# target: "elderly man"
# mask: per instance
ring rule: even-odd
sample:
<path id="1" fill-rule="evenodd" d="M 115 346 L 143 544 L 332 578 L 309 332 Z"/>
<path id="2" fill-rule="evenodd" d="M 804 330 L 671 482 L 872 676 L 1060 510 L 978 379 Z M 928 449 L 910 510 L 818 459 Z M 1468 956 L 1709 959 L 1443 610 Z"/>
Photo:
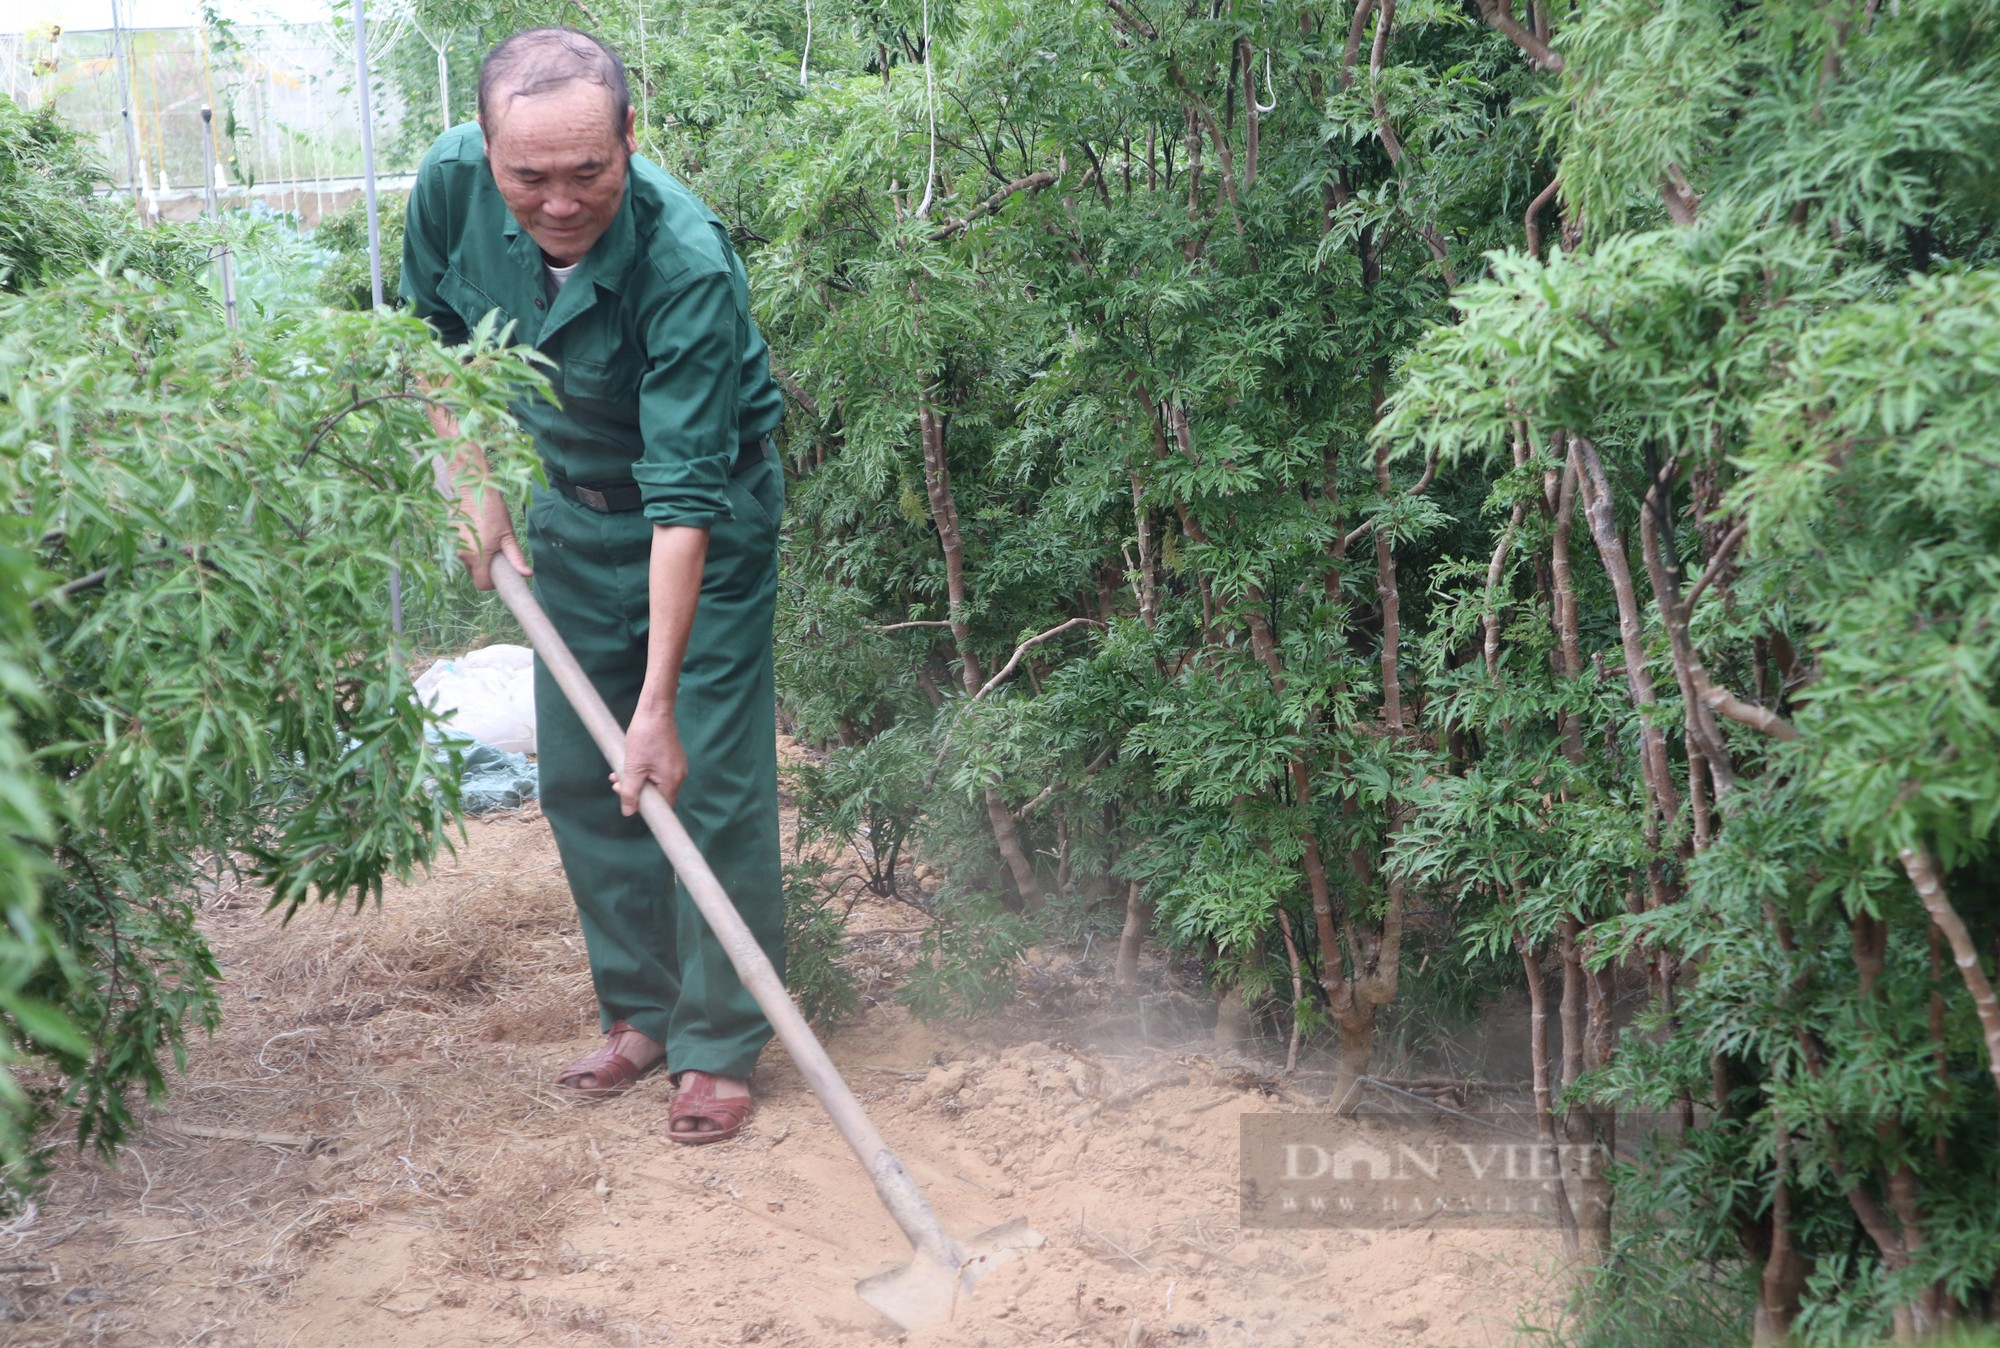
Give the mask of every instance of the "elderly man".
<path id="1" fill-rule="evenodd" d="M 635 810 L 647 782 L 666 794 L 775 965 L 783 959 L 772 643 L 782 477 L 769 443 L 783 411 L 764 343 L 749 315 L 745 273 L 718 218 L 663 169 L 638 155 L 624 67 L 607 45 L 576 31 L 546 27 L 512 35 L 488 53 L 478 83 L 478 122 L 446 132 L 424 158 L 408 207 L 402 293 L 451 345 L 494 309 L 553 363 L 557 401 L 526 399 L 514 409 L 537 443 L 551 487 L 535 491 L 526 516 L 540 602 L 628 732 L 625 769 L 607 785 L 605 762 L 543 667 L 535 669 L 541 792 L 581 919 L 607 1043 L 560 1074 L 558 1088 L 582 1099 L 613 1094 L 667 1062 L 677 1084 L 667 1127 L 673 1141 L 696 1144 L 734 1137 L 749 1113 L 751 1069 L 771 1031 Z M 504 501 L 480 485 L 486 465 L 470 445 L 456 465 L 468 523 L 465 564 L 483 589 L 494 552 L 527 571 Z"/>

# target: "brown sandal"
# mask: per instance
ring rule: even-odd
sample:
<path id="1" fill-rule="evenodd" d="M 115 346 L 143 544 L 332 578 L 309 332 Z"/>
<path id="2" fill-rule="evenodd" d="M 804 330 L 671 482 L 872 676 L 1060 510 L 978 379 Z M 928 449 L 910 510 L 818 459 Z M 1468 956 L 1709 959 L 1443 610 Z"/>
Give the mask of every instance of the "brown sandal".
<path id="1" fill-rule="evenodd" d="M 749 1096 L 724 1100 L 714 1095 L 714 1076 L 697 1070 L 682 1072 L 680 1085 L 669 1107 L 668 1136 L 674 1142 L 686 1145 L 703 1145 L 725 1141 L 738 1135 L 751 1112 L 752 1101 Z M 716 1126 L 706 1129 L 675 1130 L 674 1124 L 683 1120 L 702 1120 Z"/>
<path id="2" fill-rule="evenodd" d="M 611 1047 L 620 1034 L 634 1029 L 626 1021 L 620 1020 L 611 1024 L 605 1045 L 568 1065 L 557 1078 L 556 1087 L 560 1093 L 573 1098 L 587 1100 L 601 1099 L 629 1090 L 637 1081 L 664 1066 L 664 1055 L 644 1067 L 637 1066 L 628 1058 Z M 595 1079 L 592 1085 L 577 1084 L 586 1078 Z"/>

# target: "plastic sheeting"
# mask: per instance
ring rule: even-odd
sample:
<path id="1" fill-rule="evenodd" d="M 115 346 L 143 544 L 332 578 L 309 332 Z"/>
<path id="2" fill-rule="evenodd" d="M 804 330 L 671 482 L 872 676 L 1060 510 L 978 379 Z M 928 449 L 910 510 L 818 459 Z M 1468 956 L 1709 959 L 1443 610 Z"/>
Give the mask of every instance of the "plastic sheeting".
<path id="1" fill-rule="evenodd" d="M 444 732 L 511 754 L 533 754 L 536 746 L 531 649 L 521 645 L 497 644 L 435 663 L 416 680 L 415 689 L 424 702 L 442 715 Z"/>
<path id="2" fill-rule="evenodd" d="M 437 662 L 416 679 L 415 688 L 420 698 L 444 718 L 434 733 L 435 752 L 441 765 L 447 762 L 448 751 L 455 750 L 461 758 L 460 797 L 463 812 L 474 815 L 520 806 L 537 795 L 537 771 L 529 757 L 536 749 L 532 650 L 521 645 L 497 644 Z"/>
<path id="3" fill-rule="evenodd" d="M 464 813 L 474 815 L 518 807 L 536 796 L 538 783 L 536 767 L 524 753 L 504 751 L 492 745 L 448 735 L 449 745 L 461 753 L 460 803 Z M 447 751 L 442 742 L 437 752 L 440 762 L 445 762 Z"/>

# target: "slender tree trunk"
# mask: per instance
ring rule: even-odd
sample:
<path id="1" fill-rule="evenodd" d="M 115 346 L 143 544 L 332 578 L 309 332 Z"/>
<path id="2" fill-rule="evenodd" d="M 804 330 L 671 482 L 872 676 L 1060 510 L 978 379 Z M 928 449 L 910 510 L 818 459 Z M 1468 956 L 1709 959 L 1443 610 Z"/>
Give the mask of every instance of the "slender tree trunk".
<path id="1" fill-rule="evenodd" d="M 1152 918 L 1153 905 L 1142 898 L 1142 885 L 1136 880 L 1128 881 L 1124 921 L 1115 962 L 1115 985 L 1122 990 L 1131 991 L 1137 988 L 1138 962 Z"/>
<path id="2" fill-rule="evenodd" d="M 977 694 L 985 681 L 972 642 L 968 616 L 969 603 L 963 561 L 963 543 L 946 457 L 943 423 L 926 393 L 919 398 L 919 417 L 924 456 L 926 486 L 934 524 L 945 559 L 950 628 L 960 657 L 961 679 L 968 696 Z M 989 785 L 984 790 L 984 799 L 995 844 L 1013 880 L 1022 905 L 1030 911 L 1040 910 L 1045 898 L 1022 845 L 1012 816 L 997 786 Z"/>
<path id="3" fill-rule="evenodd" d="M 1946 1002 L 1944 994 L 1944 936 L 1934 920 L 1929 922 L 1927 934 L 1930 963 L 1930 989 L 1928 1011 L 1928 1028 L 1936 1086 L 1934 1094 L 1935 1107 L 1942 1111 L 1949 1096 L 1950 1079 L 1946 1041 Z M 1934 1157 L 1941 1165 L 1949 1159 L 1949 1135 L 1941 1127 L 1934 1136 Z"/>
<path id="4" fill-rule="evenodd" d="M 1199 257 L 1202 245 L 1200 198 L 1202 171 L 1202 132 L 1199 122 L 1191 109 L 1184 109 L 1187 161 L 1188 198 L 1187 213 L 1190 231 L 1183 250 L 1186 260 L 1191 263 Z"/>
<path id="5" fill-rule="evenodd" d="M 1688 777 L 1694 851 L 1698 853 L 1706 849 L 1712 841 L 1712 819 L 1705 786 L 1708 770 L 1705 760 L 1699 749 L 1689 746 L 1688 751 Z"/>
<path id="6" fill-rule="evenodd" d="M 1295 1072 L 1301 1039 L 1300 1009 L 1304 1002 L 1303 978 L 1300 955 L 1288 915 L 1280 908 L 1277 914 L 1286 951 L 1293 995 L 1291 1032 L 1288 1043 L 1286 1065 L 1287 1074 Z"/>
<path id="7" fill-rule="evenodd" d="M 1799 1311 L 1810 1268 L 1792 1242 L 1791 1193 L 1788 1174 L 1789 1126 L 1773 1111 L 1775 1178 L 1772 1194 L 1769 1227 L 1769 1246 L 1759 1284 L 1759 1300 L 1754 1323 L 1754 1342 L 1759 1345 L 1779 1345 L 1790 1342 L 1791 1326 Z"/>
<path id="8" fill-rule="evenodd" d="M 1682 601 L 1680 585 L 1669 564 L 1661 518 L 1665 514 L 1667 488 L 1664 471 L 1661 480 L 1656 480 L 1641 505 L 1642 553 L 1652 588 L 1668 632 L 1676 678 L 1683 696 L 1685 733 L 1690 752 L 1700 753 L 1714 782 L 1716 800 L 1723 805 L 1735 781 L 1731 755 L 1703 695 L 1709 682 L 1690 635 L 1686 609 Z"/>
<path id="9" fill-rule="evenodd" d="M 1239 39 L 1238 47 L 1241 55 L 1243 92 L 1246 122 L 1246 138 L 1243 192 L 1246 197 L 1254 186 L 1258 171 L 1260 128 L 1260 112 L 1256 93 L 1255 52 L 1247 37 Z"/>
<path id="10" fill-rule="evenodd" d="M 1926 1244 L 1925 1221 L 1913 1171 L 1904 1159 L 1887 1169 L 1886 1197 L 1900 1235 L 1901 1267 L 1919 1257 Z M 1881 983 L 1888 970 L 1889 929 L 1887 923 L 1862 911 L 1850 916 L 1851 957 L 1857 971 L 1862 998 L 1879 1001 Z M 1925 1335 L 1938 1327 L 1941 1298 L 1934 1286 L 1894 1310 L 1893 1321 L 1900 1341 Z M 1905 1152 L 1901 1123 L 1894 1116 L 1879 1123 L 1875 1131 L 1885 1156 L 1902 1156 Z M 1885 1049 L 1873 1028 L 1862 1030 L 1870 1040 L 1876 1040 L 1877 1053 Z"/>
<path id="11" fill-rule="evenodd" d="M 1645 714 L 1658 703 L 1657 696 L 1646 662 L 1640 609 L 1625 547 L 1615 528 L 1614 500 L 1608 480 L 1593 444 L 1577 435 L 1570 441 L 1578 452 L 1586 519 L 1615 594 L 1628 686 L 1634 704 Z M 1649 720 L 1641 728 L 1643 773 L 1655 814 L 1648 841 L 1649 848 L 1657 850 L 1659 825 L 1678 814 L 1678 794 L 1673 784 L 1663 731 Z"/>
<path id="12" fill-rule="evenodd" d="M 1989 1066 L 1997 1091 L 2000 1091 L 2000 1005 L 1968 929 L 1943 886 L 1942 876 L 1927 849 L 1903 849 L 1899 854 L 1903 866 L 1931 918 L 1947 939 L 1962 980 L 1972 1000 L 1983 1032 Z"/>
<path id="13" fill-rule="evenodd" d="M 1383 696 L 1382 719 L 1391 732 L 1399 732 L 1405 727 L 1399 673 L 1400 645 L 1400 600 L 1396 564 L 1389 530 L 1379 527 L 1372 532 L 1377 570 L 1376 589 L 1382 613 L 1382 632 L 1381 665 Z M 1389 446 L 1383 445 L 1377 449 L 1374 463 L 1378 494 L 1385 500 L 1392 495 L 1393 487 L 1388 460 Z M 1380 397 L 1376 401 L 1379 416 Z"/>
<path id="14" fill-rule="evenodd" d="M 1557 651 L 1560 673 L 1567 679 L 1579 678 L 1583 669 L 1578 616 L 1571 569 L 1570 548 L 1579 483 L 1578 455 L 1571 441 L 1556 498 L 1550 562 L 1553 619 L 1557 638 Z M 1570 712 L 1560 713 L 1559 729 L 1562 736 L 1565 755 L 1573 765 L 1583 765 L 1585 754 L 1580 719 Z"/>
<path id="15" fill-rule="evenodd" d="M 1484 663 L 1489 678 L 1498 679 L 1501 627 L 1501 614 L 1498 599 L 1498 590 L 1512 542 L 1525 517 L 1526 502 L 1515 503 L 1508 524 L 1495 548 L 1487 575 L 1485 612 L 1482 619 L 1484 631 L 1483 650 Z"/>
<path id="16" fill-rule="evenodd" d="M 1609 1255 L 1611 1230 L 1611 1190 L 1604 1173 L 1602 1148 L 1608 1150 L 1615 1140 L 1610 1112 L 1575 1102 L 1564 1111 L 1563 1185 L 1577 1226 L 1581 1256 L 1591 1264 L 1599 1264 Z M 1563 994 L 1559 1012 L 1563 1043 L 1563 1084 L 1566 1092 L 1572 1089 L 1585 1071 L 1604 1065 L 1612 1042 L 1608 972 L 1591 972 L 1584 967 L 1586 951 L 1581 922 L 1566 917 L 1559 950 L 1562 964 Z"/>
<path id="17" fill-rule="evenodd" d="M 1569 1204 L 1561 1172 L 1562 1156 L 1556 1135 L 1547 1029 L 1548 1011 L 1545 973 L 1538 953 L 1523 935 L 1517 935 L 1517 948 L 1522 958 L 1530 995 L 1530 1038 L 1532 1085 L 1536 1107 L 1538 1133 L 1551 1160 L 1550 1172 L 1557 1176 L 1552 1188 L 1553 1203 L 1566 1257 L 1574 1259 L 1580 1255 L 1579 1233 L 1575 1216 Z"/>
<path id="18" fill-rule="evenodd" d="M 1157 628 L 1158 619 L 1158 570 L 1151 528 L 1151 511 L 1143 502 L 1143 484 L 1137 469 L 1132 468 L 1130 475 L 1139 566 L 1137 581 L 1139 613 L 1142 621 L 1149 630 Z"/>
<path id="19" fill-rule="evenodd" d="M 1212 1033 L 1212 1041 L 1217 1050 L 1225 1052 L 1236 1050 L 1251 1037 L 1253 1027 L 1240 984 L 1232 982 L 1223 986 L 1219 991 L 1217 1005 L 1217 1020 Z"/>

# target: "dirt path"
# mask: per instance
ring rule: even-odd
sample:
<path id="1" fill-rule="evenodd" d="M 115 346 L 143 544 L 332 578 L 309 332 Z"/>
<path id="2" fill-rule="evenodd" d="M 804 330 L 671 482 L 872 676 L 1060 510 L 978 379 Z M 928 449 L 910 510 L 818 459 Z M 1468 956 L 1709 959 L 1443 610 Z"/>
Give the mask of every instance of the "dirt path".
<path id="1" fill-rule="evenodd" d="M 1173 1345 L 1500 1344 L 1524 1317 L 1550 1322 L 1564 1294 L 1556 1242 L 1537 1232 L 1244 1232 L 1237 1226 L 1237 1120 L 1245 1111 L 1300 1108 L 1236 1066 L 1156 1048 L 1094 1054 L 1042 1039 L 1010 1043 L 1002 1026 L 924 1027 L 883 996 L 830 1040 L 831 1053 L 956 1231 L 1024 1214 L 1049 1245 L 983 1285 L 973 1318 L 902 1337 L 852 1295 L 855 1279 L 906 1259 L 907 1248 L 779 1047 L 765 1055 L 759 1114 L 742 1140 L 699 1150 L 664 1142 L 665 1080 L 600 1106 L 569 1107 L 546 1089 L 555 1069 L 595 1042 L 595 1017 L 576 924 L 545 824 L 532 812 L 470 825 L 470 842 L 427 882 L 390 893 L 381 912 L 306 914 L 282 931 L 250 895 L 217 895 L 204 921 L 227 978 L 223 1029 L 191 1050 L 189 1075 L 113 1167 L 65 1156 L 39 1211 L 1 1233 L 0 1294 L 0 1342 L 195 1345 L 638 1344 L 910 1345 L 914 1348 Z M 914 909 L 857 909 L 856 944 L 885 980 L 916 939 Z"/>

